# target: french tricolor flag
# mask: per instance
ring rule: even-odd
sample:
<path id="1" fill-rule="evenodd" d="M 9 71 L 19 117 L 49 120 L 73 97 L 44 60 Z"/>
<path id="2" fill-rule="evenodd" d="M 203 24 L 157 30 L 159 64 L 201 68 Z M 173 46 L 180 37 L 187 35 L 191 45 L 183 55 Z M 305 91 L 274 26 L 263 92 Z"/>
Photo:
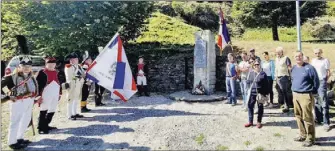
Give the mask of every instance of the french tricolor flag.
<path id="1" fill-rule="evenodd" d="M 93 62 L 91 66 L 87 69 L 87 77 L 100 85 L 104 87 L 112 92 L 112 99 L 120 99 L 126 102 L 132 96 L 137 92 L 137 89 L 135 81 L 132 75 L 131 69 L 128 62 L 123 45 L 122 46 L 122 41 L 118 33 L 117 33 L 107 45 L 106 45 L 102 51 Z"/>
<path id="2" fill-rule="evenodd" d="M 226 45 L 230 42 L 230 38 L 227 26 L 226 27 L 226 22 L 223 15 L 222 9 L 220 7 L 219 16 L 220 20 L 220 24 L 219 31 L 218 40 L 217 44 L 221 51 L 222 51 L 225 46 Z"/>

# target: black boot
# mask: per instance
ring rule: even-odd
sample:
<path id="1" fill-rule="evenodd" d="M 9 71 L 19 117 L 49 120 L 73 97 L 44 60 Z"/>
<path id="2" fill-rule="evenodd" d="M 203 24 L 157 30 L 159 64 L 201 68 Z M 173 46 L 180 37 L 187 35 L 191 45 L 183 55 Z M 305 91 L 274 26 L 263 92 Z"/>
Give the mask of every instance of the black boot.
<path id="1" fill-rule="evenodd" d="M 138 97 L 142 96 L 143 88 L 143 86 L 141 85 L 139 85 L 137 86 L 138 90 Z"/>
<path id="2" fill-rule="evenodd" d="M 99 94 L 95 95 L 95 106 L 99 106 L 101 104 L 101 100 L 99 95 L 97 95 Z"/>
<path id="3" fill-rule="evenodd" d="M 146 85 L 142 87 L 144 88 L 143 89 L 145 96 L 149 96 L 149 91 L 148 93 L 149 89 L 148 91 L 148 86 Z"/>
<path id="4" fill-rule="evenodd" d="M 37 126 L 39 134 L 48 134 L 49 130 L 48 132 L 47 121 L 46 117 L 47 111 L 40 111 L 39 121 L 38 124 L 38 128 Z"/>
<path id="5" fill-rule="evenodd" d="M 17 143 L 9 145 L 10 148 L 14 150 L 22 149 L 26 147 L 26 145 L 22 144 L 21 145 L 18 141 Z"/>
<path id="6" fill-rule="evenodd" d="M 91 111 L 92 110 L 88 109 L 85 105 L 84 107 L 81 107 L 81 112 L 83 113 Z"/>
<path id="7" fill-rule="evenodd" d="M 54 112 L 52 113 L 47 113 L 46 120 L 47 118 L 47 126 L 48 130 L 52 130 L 57 129 L 56 127 L 52 127 L 48 125 L 50 124 L 55 113 Z"/>

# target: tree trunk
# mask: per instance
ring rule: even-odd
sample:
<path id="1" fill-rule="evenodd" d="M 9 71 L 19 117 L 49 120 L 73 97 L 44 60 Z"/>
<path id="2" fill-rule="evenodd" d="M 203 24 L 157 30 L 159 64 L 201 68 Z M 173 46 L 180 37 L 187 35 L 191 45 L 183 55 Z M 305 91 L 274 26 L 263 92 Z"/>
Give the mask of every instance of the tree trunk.
<path id="1" fill-rule="evenodd" d="M 272 25 L 272 30 L 273 40 L 275 41 L 279 41 L 278 28 L 278 18 L 276 17 L 272 17 L 272 23 L 271 27 Z"/>

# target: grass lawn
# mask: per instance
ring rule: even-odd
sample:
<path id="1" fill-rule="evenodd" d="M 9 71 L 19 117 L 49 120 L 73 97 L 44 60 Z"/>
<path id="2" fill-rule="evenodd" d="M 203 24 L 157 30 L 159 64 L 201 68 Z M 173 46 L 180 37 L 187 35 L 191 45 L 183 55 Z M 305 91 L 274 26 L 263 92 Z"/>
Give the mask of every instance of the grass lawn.
<path id="1" fill-rule="evenodd" d="M 246 51 L 251 50 L 249 49 L 254 48 L 256 51 L 256 55 L 260 56 L 262 59 L 262 52 L 267 51 L 268 51 L 271 58 L 274 59 L 275 57 L 275 51 L 276 47 L 281 46 L 284 48 L 284 54 L 291 58 L 292 62 L 294 59 L 294 53 L 296 52 L 297 48 L 297 43 L 295 42 L 285 42 L 265 41 L 242 41 L 237 39 L 233 39 L 232 41 L 233 45 L 235 45 L 241 48 Z M 320 48 L 324 50 L 324 57 L 328 58 L 332 67 L 330 68 L 334 70 L 335 66 L 335 44 L 333 44 L 327 43 L 329 44 L 321 43 L 309 43 L 303 42 L 302 45 L 302 50 L 304 54 L 310 57 L 310 59 L 314 58 L 314 56 L 313 49 L 318 48 Z"/>

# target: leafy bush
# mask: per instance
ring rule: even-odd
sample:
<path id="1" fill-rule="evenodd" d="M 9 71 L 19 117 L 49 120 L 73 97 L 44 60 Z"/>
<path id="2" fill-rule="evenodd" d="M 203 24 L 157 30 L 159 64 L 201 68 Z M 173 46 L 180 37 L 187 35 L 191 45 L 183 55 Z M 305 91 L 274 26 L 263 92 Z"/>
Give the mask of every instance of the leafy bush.
<path id="1" fill-rule="evenodd" d="M 238 37 L 242 35 L 244 31 L 244 26 L 239 22 L 234 22 L 233 18 L 231 18 L 230 14 L 230 8 L 229 3 L 217 3 L 201 2 L 203 3 L 195 2 L 177 2 L 175 1 L 171 3 L 172 10 L 173 9 L 179 17 L 183 18 L 186 22 L 188 24 L 190 24 L 199 27 L 203 29 L 208 29 L 214 32 L 214 31 L 217 32 L 219 28 L 219 15 L 218 17 L 219 8 L 221 7 L 224 13 L 224 16 L 227 23 L 228 29 L 230 33 L 233 37 Z"/>
<path id="2" fill-rule="evenodd" d="M 324 16 L 326 17 L 317 17 L 319 18 L 309 19 L 305 24 L 304 22 L 303 28 L 306 28 L 311 34 L 314 38 L 316 38 L 324 40 L 334 40 L 335 38 L 335 17 L 328 17 Z"/>

